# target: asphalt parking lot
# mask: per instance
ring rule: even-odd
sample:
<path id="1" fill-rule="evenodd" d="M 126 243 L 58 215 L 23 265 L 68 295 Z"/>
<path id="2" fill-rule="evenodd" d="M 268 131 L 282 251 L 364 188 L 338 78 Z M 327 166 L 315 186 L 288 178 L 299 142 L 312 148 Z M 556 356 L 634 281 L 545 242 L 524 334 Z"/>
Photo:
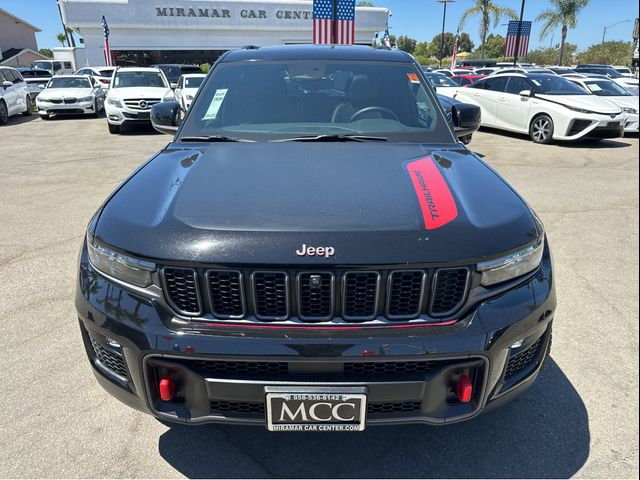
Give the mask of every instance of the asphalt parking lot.
<path id="1" fill-rule="evenodd" d="M 476 134 L 470 148 L 480 154 L 523 194 L 544 221 L 555 256 L 558 301 L 552 358 L 534 387 L 511 404 L 464 424 L 442 427 L 414 426 L 370 429 L 361 434 L 271 434 L 261 428 L 214 426 L 170 428 L 119 403 L 99 387 L 85 358 L 73 303 L 77 252 L 88 220 L 111 190 L 144 160 L 168 142 L 169 138 L 144 128 L 118 136 L 109 135 L 105 119 L 69 118 L 45 122 L 36 117 L 14 117 L 0 132 L 0 317 L 3 321 L 0 380 L 1 394 L 0 477 L 315 477 L 638 477 L 638 198 L 639 192 L 638 137 L 567 145 L 536 145 L 521 136 L 485 131 Z"/>

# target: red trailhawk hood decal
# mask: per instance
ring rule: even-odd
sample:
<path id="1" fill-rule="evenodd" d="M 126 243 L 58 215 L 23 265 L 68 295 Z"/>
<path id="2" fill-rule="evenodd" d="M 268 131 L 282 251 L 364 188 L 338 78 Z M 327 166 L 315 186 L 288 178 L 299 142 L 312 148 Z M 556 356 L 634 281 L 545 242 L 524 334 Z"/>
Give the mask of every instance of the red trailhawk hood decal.
<path id="1" fill-rule="evenodd" d="M 420 159 L 408 162 L 406 167 L 411 179 L 417 197 L 424 221 L 425 227 L 428 230 L 437 229 L 449 223 L 457 217 L 458 213 L 456 205 L 450 190 L 437 165 L 431 157 L 427 157 Z"/>

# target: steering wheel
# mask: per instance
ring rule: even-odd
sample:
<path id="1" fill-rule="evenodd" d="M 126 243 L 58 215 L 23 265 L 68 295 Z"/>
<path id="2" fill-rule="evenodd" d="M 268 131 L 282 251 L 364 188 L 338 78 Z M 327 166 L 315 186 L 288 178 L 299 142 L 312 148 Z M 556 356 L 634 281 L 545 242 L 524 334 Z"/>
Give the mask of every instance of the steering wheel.
<path id="1" fill-rule="evenodd" d="M 372 106 L 366 107 L 361 109 L 353 114 L 347 122 L 350 123 L 360 116 L 370 112 L 376 111 L 387 114 L 393 119 L 400 122 L 399 118 L 394 112 L 387 108 L 378 106 Z"/>

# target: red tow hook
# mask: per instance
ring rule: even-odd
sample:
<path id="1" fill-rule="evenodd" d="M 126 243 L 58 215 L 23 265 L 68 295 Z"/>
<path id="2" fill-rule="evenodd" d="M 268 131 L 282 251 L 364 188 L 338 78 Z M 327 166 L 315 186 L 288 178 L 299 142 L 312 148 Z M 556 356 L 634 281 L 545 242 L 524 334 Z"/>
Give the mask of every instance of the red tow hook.
<path id="1" fill-rule="evenodd" d="M 159 384 L 160 398 L 164 401 L 171 401 L 175 393 L 176 388 L 174 383 L 169 373 L 165 373 Z"/>
<path id="2" fill-rule="evenodd" d="M 456 386 L 456 394 L 460 402 L 464 403 L 468 403 L 472 399 L 473 389 L 471 379 L 466 374 L 462 374 Z"/>

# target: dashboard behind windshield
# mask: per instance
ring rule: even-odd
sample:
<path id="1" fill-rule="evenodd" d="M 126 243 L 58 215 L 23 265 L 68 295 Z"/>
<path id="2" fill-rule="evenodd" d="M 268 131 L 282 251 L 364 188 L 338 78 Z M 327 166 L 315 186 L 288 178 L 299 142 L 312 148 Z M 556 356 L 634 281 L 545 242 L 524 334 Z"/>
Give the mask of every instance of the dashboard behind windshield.
<path id="1" fill-rule="evenodd" d="M 412 63 L 381 62 L 312 61 L 297 60 L 285 62 L 236 62 L 218 65 L 187 115 L 181 133 L 184 137 L 221 135 L 266 141 L 298 136 L 333 135 L 368 135 L 382 137 L 388 140 L 427 143 L 449 143 L 455 141 L 432 93 L 428 92 L 420 73 Z"/>
<path id="2" fill-rule="evenodd" d="M 87 78 L 80 78 L 58 77 L 53 77 L 49 82 L 47 88 L 92 88 L 91 84 Z"/>
<path id="3" fill-rule="evenodd" d="M 158 72 L 142 71 L 144 72 L 118 72 L 113 80 L 113 88 L 145 87 L 161 87 L 168 88 L 168 86 L 165 82 L 161 74 Z"/>

